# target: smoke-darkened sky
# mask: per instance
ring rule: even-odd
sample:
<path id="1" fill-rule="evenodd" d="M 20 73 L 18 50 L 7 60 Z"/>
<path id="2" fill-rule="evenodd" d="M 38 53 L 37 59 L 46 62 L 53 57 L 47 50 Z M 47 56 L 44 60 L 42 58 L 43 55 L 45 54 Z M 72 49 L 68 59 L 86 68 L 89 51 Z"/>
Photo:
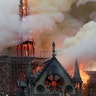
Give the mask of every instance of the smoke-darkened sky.
<path id="1" fill-rule="evenodd" d="M 64 65 L 69 64 L 76 59 L 77 59 L 82 63 L 86 63 L 86 67 L 89 68 L 89 66 L 92 62 L 95 67 L 96 51 L 95 52 L 96 47 L 96 21 L 96 0 L 28 0 L 28 11 L 29 15 L 26 17 L 25 18 L 25 22 L 20 21 L 19 12 L 19 0 L 0 0 L 0 48 L 1 50 L 9 46 L 12 46 L 17 44 L 18 42 L 18 35 L 22 35 L 25 40 L 29 38 L 34 38 L 36 42 L 36 46 L 38 46 L 39 50 L 50 50 L 51 48 L 51 44 L 54 40 L 56 42 L 57 56 L 61 58 L 64 64 Z"/>

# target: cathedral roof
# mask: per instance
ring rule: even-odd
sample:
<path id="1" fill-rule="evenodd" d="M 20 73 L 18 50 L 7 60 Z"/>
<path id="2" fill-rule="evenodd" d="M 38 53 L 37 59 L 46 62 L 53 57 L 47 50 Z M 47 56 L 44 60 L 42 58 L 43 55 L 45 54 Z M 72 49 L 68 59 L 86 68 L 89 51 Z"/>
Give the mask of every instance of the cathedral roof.
<path id="1" fill-rule="evenodd" d="M 41 77 L 46 71 L 46 70 L 55 70 L 55 68 L 53 69 L 52 67 L 54 64 L 54 67 L 56 66 L 60 68 L 61 68 L 61 71 L 62 69 L 64 73 L 71 82 L 72 80 L 72 79 L 65 69 L 64 68 L 60 63 L 54 55 L 51 59 L 45 62 L 46 65 L 44 69 L 40 72 L 34 75 L 36 76 L 33 77 L 36 77 L 35 82 L 39 80 Z M 58 71 L 54 71 L 57 73 L 58 75 Z"/>
<path id="2" fill-rule="evenodd" d="M 52 53 L 52 58 L 48 60 L 45 62 L 43 63 L 47 66 L 43 67 L 45 68 L 41 70 L 42 71 L 37 73 L 33 76 L 35 77 L 34 82 L 37 82 L 42 76 L 46 71 L 49 71 L 53 72 L 53 74 L 62 74 L 58 71 L 61 71 L 62 69 L 63 75 L 67 76 L 65 77 L 68 78 L 72 83 L 72 79 L 64 68 L 57 59 L 56 57 L 55 48 L 55 44 L 53 41 L 52 48 L 53 48 Z M 49 72 L 49 73 L 50 73 L 51 72 Z"/>

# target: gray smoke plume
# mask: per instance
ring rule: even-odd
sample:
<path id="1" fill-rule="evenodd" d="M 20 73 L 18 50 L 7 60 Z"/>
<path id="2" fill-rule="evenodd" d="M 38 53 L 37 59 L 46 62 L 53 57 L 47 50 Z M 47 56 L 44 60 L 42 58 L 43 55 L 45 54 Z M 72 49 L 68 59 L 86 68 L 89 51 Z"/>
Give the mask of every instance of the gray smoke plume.
<path id="1" fill-rule="evenodd" d="M 64 44 L 64 48 L 61 52 L 61 54 L 62 54 L 60 58 L 62 58 L 62 56 L 65 60 L 65 64 L 66 62 L 67 66 L 69 66 L 68 64 L 72 63 L 75 59 L 78 59 L 80 62 L 81 63 L 85 64 L 85 67 L 83 68 L 87 69 L 87 66 L 89 70 L 88 64 L 92 63 L 90 64 L 92 64 L 93 60 L 95 63 L 96 57 L 96 22 L 91 21 L 91 22 L 88 23 L 84 25 L 76 35 L 72 37 L 68 38 L 65 39 Z M 93 64 L 96 69 L 96 63 L 94 64 L 93 62 Z M 89 66 L 92 67 L 92 66 L 93 65 Z M 91 67 L 90 69 L 92 69 Z"/>
<path id="2" fill-rule="evenodd" d="M 19 12 L 19 0 L 11 0 L 7 2 L 6 4 L 7 0 L 0 0 L 0 13 L 1 11 L 0 20 L 0 49 L 2 49 L 9 46 L 13 46 L 18 43 L 18 38 L 20 38 L 20 35 L 23 35 L 23 38 L 26 39 L 31 38 L 30 33 L 33 37 L 35 33 L 41 34 L 39 36 L 38 34 L 38 38 L 42 38 L 40 36 L 44 37 L 43 36 L 42 33 L 45 32 L 47 33 L 50 32 L 50 37 L 52 36 L 49 41 L 49 42 L 60 32 L 61 35 L 62 33 L 68 35 L 66 34 L 72 34 L 72 32 L 70 33 L 70 30 L 72 30 L 72 27 L 78 27 L 77 30 L 80 27 L 79 24 L 78 20 L 76 20 L 69 16 L 66 20 L 66 16 L 65 16 L 68 11 L 70 11 L 71 7 L 71 5 L 76 1 L 74 0 L 59 0 L 61 1 L 56 0 L 54 3 L 52 0 L 37 0 L 39 1 L 28 0 L 29 15 L 26 17 L 24 22 L 20 21 Z M 70 26 L 69 24 L 76 21 L 77 24 L 73 23 L 76 25 Z M 77 32 L 73 30 L 75 34 Z M 67 27 L 67 28 L 63 28 L 64 26 Z M 70 27 L 68 30 L 68 25 Z M 49 37 L 47 37 L 47 41 L 48 39 Z M 38 40 L 41 42 L 43 41 Z M 60 30 L 55 30 L 58 29 Z M 37 36 L 37 34 L 35 35 Z"/>
<path id="3" fill-rule="evenodd" d="M 61 48 L 62 48 L 64 42 L 64 49 L 60 50 L 60 52 L 58 52 L 59 56 L 63 56 L 64 60 L 62 58 L 63 63 L 65 64 L 65 63 L 69 65 L 69 60 L 72 64 L 71 60 L 72 61 L 77 58 L 78 59 L 82 62 L 85 63 L 90 61 L 95 60 L 96 55 L 95 48 L 96 50 L 95 42 L 96 28 L 96 24 L 95 22 L 91 22 L 87 24 L 82 27 L 83 24 L 85 24 L 81 21 L 70 15 L 70 14 L 72 10 L 71 8 L 74 3 L 78 4 L 77 5 L 76 7 L 77 9 L 80 5 L 85 4 L 91 1 L 93 2 L 94 1 L 95 2 L 96 0 L 55 0 L 55 3 L 54 0 L 28 0 L 28 3 L 29 15 L 26 17 L 24 22 L 20 21 L 19 12 L 19 0 L 0 0 L 0 50 L 1 50 L 10 46 L 14 46 L 14 45 L 18 44 L 21 35 L 23 36 L 24 40 L 32 38 L 35 38 L 35 40 L 37 44 L 36 46 L 39 46 L 39 48 L 44 49 L 50 49 L 50 48 L 52 41 L 55 41 L 58 49 Z M 95 11 L 93 14 L 93 12 L 88 16 L 91 20 L 93 19 L 94 21 L 95 17 Z M 80 27 L 82 29 L 79 31 Z"/>

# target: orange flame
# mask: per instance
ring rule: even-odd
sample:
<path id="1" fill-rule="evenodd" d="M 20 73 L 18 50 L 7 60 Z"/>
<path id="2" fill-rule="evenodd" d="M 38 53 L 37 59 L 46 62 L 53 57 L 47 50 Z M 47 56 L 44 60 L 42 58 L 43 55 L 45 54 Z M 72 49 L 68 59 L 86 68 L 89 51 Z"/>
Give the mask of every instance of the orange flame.
<path id="1" fill-rule="evenodd" d="M 89 79 L 90 79 L 90 76 L 86 74 L 86 72 L 82 70 L 80 70 L 81 77 L 84 84 L 87 84 Z"/>
<path id="2" fill-rule="evenodd" d="M 83 83 L 83 84 L 87 84 L 89 79 L 90 79 L 90 77 L 84 70 L 84 64 L 80 64 L 80 73 Z"/>
<path id="3" fill-rule="evenodd" d="M 84 70 L 85 66 L 84 65 L 86 64 L 79 64 L 79 69 L 81 77 L 82 80 L 84 85 L 87 85 L 88 83 L 88 79 L 89 81 L 90 77 L 86 72 L 85 70 L 84 72 L 85 68 Z M 74 70 L 72 66 L 66 69 L 69 70 L 69 73 L 72 78 L 73 76 L 72 72 L 73 74 L 74 72 Z"/>

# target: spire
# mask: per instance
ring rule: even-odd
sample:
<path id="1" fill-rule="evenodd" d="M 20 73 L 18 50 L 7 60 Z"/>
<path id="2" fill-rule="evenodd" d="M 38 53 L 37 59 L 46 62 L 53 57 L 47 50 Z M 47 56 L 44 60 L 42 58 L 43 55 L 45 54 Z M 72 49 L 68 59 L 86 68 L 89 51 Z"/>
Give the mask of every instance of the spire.
<path id="1" fill-rule="evenodd" d="M 52 52 L 52 56 L 55 57 L 56 56 L 55 51 L 55 43 L 53 41 L 52 48 L 53 48 Z"/>
<path id="2" fill-rule="evenodd" d="M 73 78 L 74 82 L 78 83 L 82 83 L 82 81 L 79 70 L 78 63 L 76 59 L 75 66 L 74 77 Z"/>
<path id="3" fill-rule="evenodd" d="M 22 21 L 23 17 L 24 17 L 28 15 L 28 7 L 27 0 L 20 0 L 19 11 L 20 18 Z"/>

